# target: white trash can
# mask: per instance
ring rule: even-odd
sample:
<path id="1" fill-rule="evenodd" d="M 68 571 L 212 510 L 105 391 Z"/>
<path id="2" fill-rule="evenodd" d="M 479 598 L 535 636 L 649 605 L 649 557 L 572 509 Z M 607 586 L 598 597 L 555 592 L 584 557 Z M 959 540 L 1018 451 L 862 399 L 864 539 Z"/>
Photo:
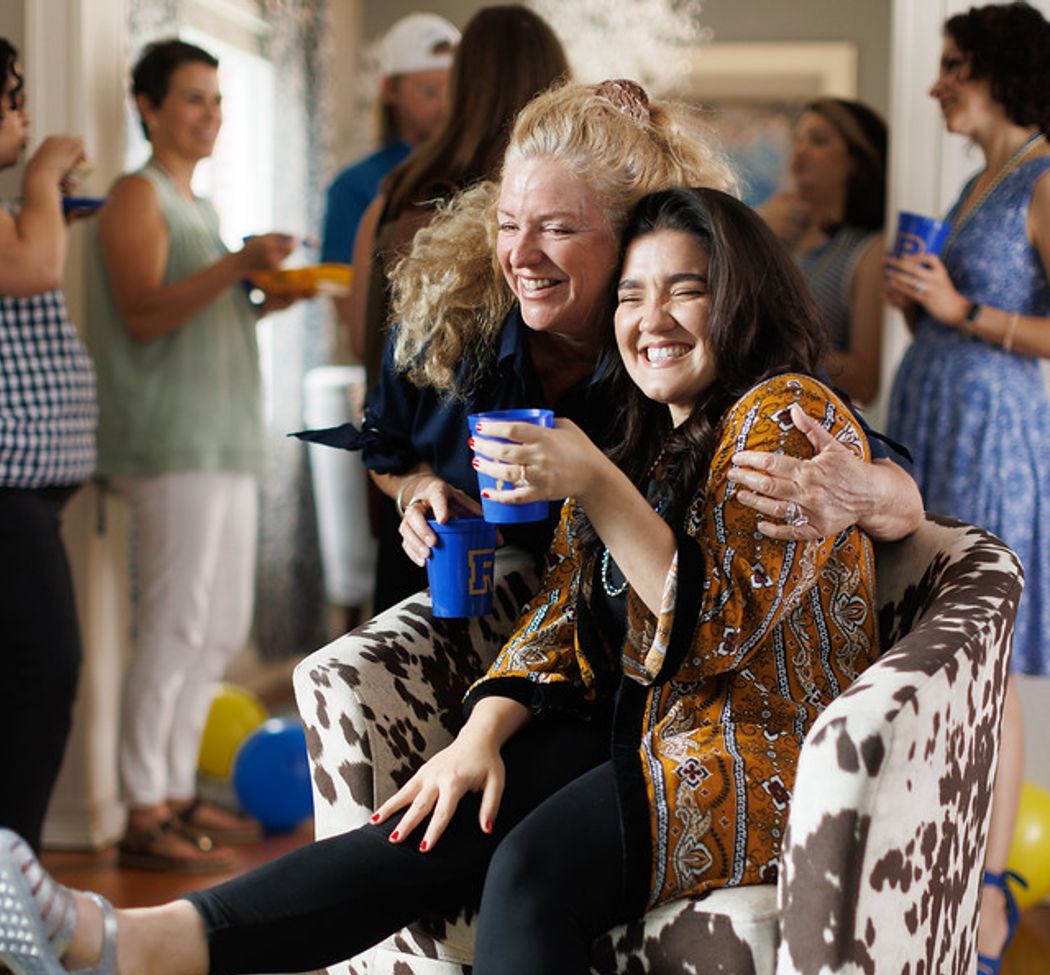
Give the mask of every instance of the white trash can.
<path id="1" fill-rule="evenodd" d="M 307 443 L 312 480 L 327 601 L 340 606 L 360 607 L 369 602 L 373 595 L 376 546 L 369 526 L 367 492 L 367 474 L 358 453 L 313 443 Z M 327 428 L 350 421 L 357 423 L 365 391 L 365 369 L 361 366 L 318 366 L 307 373 L 303 382 L 303 423 L 308 428 Z"/>

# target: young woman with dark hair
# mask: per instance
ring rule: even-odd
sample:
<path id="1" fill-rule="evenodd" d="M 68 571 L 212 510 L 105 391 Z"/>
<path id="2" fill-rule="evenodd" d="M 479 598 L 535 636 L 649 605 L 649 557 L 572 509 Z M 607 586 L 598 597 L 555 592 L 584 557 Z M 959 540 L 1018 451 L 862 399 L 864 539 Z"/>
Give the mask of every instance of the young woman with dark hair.
<path id="1" fill-rule="evenodd" d="M 947 130 L 966 137 L 979 148 L 986 166 L 969 180 L 945 218 L 953 227 L 940 258 L 926 254 L 886 259 L 888 300 L 902 310 L 914 337 L 896 375 L 889 407 L 889 433 L 911 449 L 926 507 L 984 527 L 1013 547 L 1025 569 L 1025 589 L 1016 620 L 1011 667 L 1027 675 L 1050 676 L 1050 404 L 1039 363 L 1050 358 L 1050 60 L 1050 23 L 1027 2 L 975 7 L 946 20 L 939 74 L 929 94 L 939 102 Z M 1023 717 L 1013 680 L 1008 682 L 1003 736 L 987 856 L 979 938 L 980 975 L 997 972 L 1004 948 L 1018 921 L 1005 870 L 1024 772 Z"/>
<path id="2" fill-rule="evenodd" d="M 881 284 L 882 236 L 886 190 L 887 127 L 879 115 L 863 103 L 836 98 L 822 98 L 807 104 L 796 123 L 789 164 L 792 187 L 775 194 L 758 209 L 790 250 L 808 280 L 829 328 L 833 351 L 825 365 L 833 382 L 861 404 L 877 396 L 880 376 L 882 299 Z"/>
<path id="3" fill-rule="evenodd" d="M 814 448 L 789 417 L 793 408 L 806 409 L 860 459 L 868 458 L 867 440 L 849 408 L 815 378 L 824 339 L 799 274 L 754 211 L 718 190 L 665 191 L 643 200 L 627 230 L 613 326 L 604 333 L 623 363 L 614 380 L 630 415 L 659 414 L 661 427 L 646 434 L 634 423 L 619 450 L 645 450 L 626 474 L 567 419 L 544 429 L 488 422 L 478 432 L 482 471 L 521 486 L 493 495 L 510 503 L 567 497 L 541 588 L 490 669 L 466 694 L 467 722 L 451 745 L 430 760 L 361 828 L 299 850 L 261 869 L 160 908 L 120 912 L 49 882 L 16 836 L 0 833 L 0 866 L 15 893 L 15 912 L 54 934 L 55 947 L 37 937 L 48 975 L 63 975 L 62 949 L 71 968 L 103 961 L 96 975 L 109 975 L 118 957 L 123 975 L 194 975 L 315 969 L 352 955 L 421 915 L 480 901 L 473 971 L 479 975 L 587 973 L 592 941 L 607 929 L 665 901 L 722 887 L 770 882 L 775 873 L 801 741 L 816 717 L 877 655 L 872 544 L 859 527 L 813 542 L 773 541 L 756 531 L 757 512 L 737 502 L 728 475 L 736 449 L 744 445 L 808 458 Z M 21 975 L 29 975 L 23 948 L 11 945 L 0 956 Z"/>

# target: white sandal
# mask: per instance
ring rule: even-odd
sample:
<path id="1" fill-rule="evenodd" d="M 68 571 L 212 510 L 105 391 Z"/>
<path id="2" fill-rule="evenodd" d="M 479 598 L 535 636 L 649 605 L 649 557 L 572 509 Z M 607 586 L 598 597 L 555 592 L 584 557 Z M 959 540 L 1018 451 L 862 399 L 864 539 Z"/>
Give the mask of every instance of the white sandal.
<path id="1" fill-rule="evenodd" d="M 16 975 L 70 975 L 60 960 L 72 940 L 76 922 L 76 907 L 72 891 L 55 881 L 44 869 L 27 843 L 12 831 L 0 828 L 0 960 Z M 98 894 L 88 893 L 89 897 L 100 907 L 103 915 L 103 939 L 100 959 L 93 967 L 78 970 L 77 975 L 117 975 L 116 958 L 117 922 L 112 905 Z"/>

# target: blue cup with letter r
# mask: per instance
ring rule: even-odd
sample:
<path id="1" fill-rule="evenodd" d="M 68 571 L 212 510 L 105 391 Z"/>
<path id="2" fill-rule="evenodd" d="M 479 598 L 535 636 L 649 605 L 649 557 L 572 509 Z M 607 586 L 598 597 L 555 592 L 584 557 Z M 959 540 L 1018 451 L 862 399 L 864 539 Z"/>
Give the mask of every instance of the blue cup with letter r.
<path id="1" fill-rule="evenodd" d="M 488 522 L 495 524 L 511 524 L 544 521 L 549 514 L 549 501 L 537 501 L 521 504 L 512 504 L 493 501 L 483 497 L 481 500 L 484 518 Z M 523 408 L 487 412 L 468 415 L 468 421 L 471 437 L 486 436 L 477 432 L 477 424 L 484 421 L 497 422 L 525 422 L 548 428 L 554 427 L 554 413 L 548 409 Z M 477 475 L 480 489 L 511 490 L 514 483 L 497 480 L 478 471 Z M 494 437 L 489 438 L 498 442 L 513 442 Z M 475 451 L 480 456 L 486 456 Z"/>
<path id="2" fill-rule="evenodd" d="M 951 233 L 951 224 L 908 211 L 900 211 L 896 236 L 893 251 L 895 257 L 926 254 L 939 255 Z"/>
<path id="3" fill-rule="evenodd" d="M 445 525 L 428 518 L 428 524 L 438 538 L 427 561 L 427 569 L 432 605 L 432 616 L 439 618 L 458 618 L 484 616 L 493 610 L 494 570 L 497 530 L 495 526 L 478 517 L 451 518 Z"/>

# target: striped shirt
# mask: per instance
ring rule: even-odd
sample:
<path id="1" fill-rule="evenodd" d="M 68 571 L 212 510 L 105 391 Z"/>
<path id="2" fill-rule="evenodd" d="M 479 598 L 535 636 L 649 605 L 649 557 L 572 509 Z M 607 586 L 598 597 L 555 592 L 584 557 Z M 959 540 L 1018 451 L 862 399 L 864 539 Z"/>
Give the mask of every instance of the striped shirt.
<path id="1" fill-rule="evenodd" d="M 94 370 L 87 352 L 69 318 L 60 289 L 25 298 L 0 296 L 0 487 L 31 488 L 79 484 L 88 479 L 94 469 L 95 453 L 94 434 L 96 419 Z"/>

